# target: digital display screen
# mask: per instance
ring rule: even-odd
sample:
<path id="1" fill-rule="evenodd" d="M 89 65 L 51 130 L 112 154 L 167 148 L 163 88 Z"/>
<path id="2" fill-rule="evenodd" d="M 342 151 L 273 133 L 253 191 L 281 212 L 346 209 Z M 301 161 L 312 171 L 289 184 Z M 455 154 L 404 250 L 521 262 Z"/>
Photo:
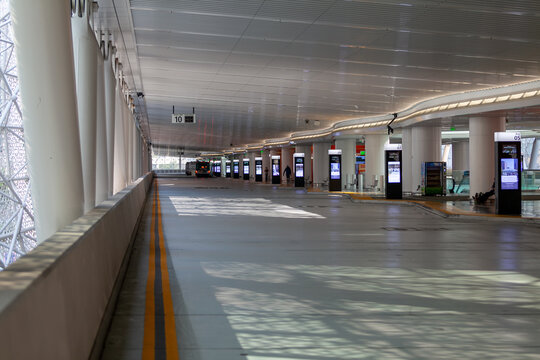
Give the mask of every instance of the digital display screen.
<path id="1" fill-rule="evenodd" d="M 233 167 L 233 172 L 236 174 L 240 173 L 239 172 L 239 166 L 238 164 L 234 164 Z"/>
<path id="2" fill-rule="evenodd" d="M 230 173 L 231 172 L 231 168 L 230 165 L 226 165 L 226 173 Z"/>
<path id="3" fill-rule="evenodd" d="M 501 190 L 518 190 L 519 183 L 518 174 L 519 174 L 518 169 L 518 158 L 501 158 Z"/>
<path id="4" fill-rule="evenodd" d="M 398 161 L 389 161 L 388 164 L 388 183 L 400 183 L 400 162 Z"/>
<path id="5" fill-rule="evenodd" d="M 304 177 L 304 168 L 303 163 L 296 163 L 295 166 L 295 177 L 300 177 L 298 178 Z"/>
<path id="6" fill-rule="evenodd" d="M 256 164 L 256 175 L 262 175 L 262 164 Z"/>
<path id="7" fill-rule="evenodd" d="M 330 158 L 330 178 L 334 180 L 339 180 L 340 178 L 340 156 L 338 155 L 331 155 Z"/>
<path id="8" fill-rule="evenodd" d="M 332 163 L 330 164 L 331 170 L 330 175 L 331 179 L 338 180 L 340 179 L 340 163 L 338 162 L 336 163 Z"/>
<path id="9" fill-rule="evenodd" d="M 221 172 L 221 166 L 220 165 L 216 165 L 215 168 L 215 172 Z"/>
<path id="10" fill-rule="evenodd" d="M 249 165 L 244 165 L 243 168 L 243 174 L 249 174 Z"/>
<path id="11" fill-rule="evenodd" d="M 280 176 L 280 172 L 279 159 L 272 159 L 272 176 Z"/>

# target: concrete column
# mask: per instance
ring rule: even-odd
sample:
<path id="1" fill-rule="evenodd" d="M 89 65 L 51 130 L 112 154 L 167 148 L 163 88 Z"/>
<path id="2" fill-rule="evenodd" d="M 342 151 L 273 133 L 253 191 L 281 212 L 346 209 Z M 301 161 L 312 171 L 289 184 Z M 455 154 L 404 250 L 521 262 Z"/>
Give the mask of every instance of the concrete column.
<path id="1" fill-rule="evenodd" d="M 384 187 L 384 183 L 381 183 L 381 176 L 384 176 L 385 172 L 384 161 L 384 145 L 389 141 L 388 135 L 370 134 L 371 135 L 365 135 L 366 162 L 365 181 L 365 187 L 373 187 L 377 183 L 376 189 L 377 188 L 382 190 Z"/>
<path id="2" fill-rule="evenodd" d="M 441 132 L 440 127 L 423 127 L 420 126 L 412 128 L 412 157 L 411 161 L 412 167 L 412 180 L 413 192 L 420 191 L 419 187 L 421 184 L 421 167 L 423 162 L 434 162 L 441 161 Z"/>
<path id="3" fill-rule="evenodd" d="M 403 192 L 413 192 L 412 177 L 412 128 L 402 128 L 402 167 L 403 171 L 402 176 L 403 188 Z"/>
<path id="4" fill-rule="evenodd" d="M 313 143 L 313 187 L 320 187 L 324 184 L 327 184 L 329 179 L 329 158 L 328 151 L 331 147 L 330 143 L 323 142 L 319 143 Z"/>
<path id="5" fill-rule="evenodd" d="M 116 80 L 113 69 L 112 45 L 110 43 L 106 45 L 105 51 L 104 74 L 105 98 L 105 107 L 106 129 L 108 179 L 107 193 L 108 197 L 112 196 L 114 187 L 114 157 L 115 151 L 114 147 L 115 143 L 115 116 L 116 112 L 115 108 L 117 99 L 116 98 Z"/>
<path id="6" fill-rule="evenodd" d="M 82 17 L 74 15 L 71 20 L 72 25 L 75 73 L 77 94 L 79 129 L 80 137 L 84 194 L 84 213 L 95 207 L 96 175 L 96 120 L 97 98 L 97 58 L 99 51 L 97 42 L 88 22 L 90 6 L 86 6 L 85 11 Z"/>
<path id="7" fill-rule="evenodd" d="M 452 170 L 462 171 L 469 170 L 469 141 L 456 141 L 452 143 Z"/>
<path id="8" fill-rule="evenodd" d="M 304 163 L 304 177 L 306 185 L 307 186 L 309 186 L 309 184 L 312 180 L 312 176 L 311 155 L 311 144 L 303 144 L 301 145 L 297 145 L 296 148 L 296 152 L 299 153 L 303 153 L 305 154 Z"/>
<path id="9" fill-rule="evenodd" d="M 356 138 L 336 138 L 335 143 L 335 147 L 342 150 L 341 162 L 342 172 L 342 190 L 356 190 L 355 174 L 356 152 Z"/>
<path id="10" fill-rule="evenodd" d="M 291 181 L 293 181 L 294 177 L 293 153 L 294 153 L 295 148 L 291 147 L 283 147 L 281 150 L 281 175 L 282 183 L 286 183 L 286 177 L 284 174 L 284 170 L 288 165 L 291 170 Z"/>
<path id="11" fill-rule="evenodd" d="M 271 154 L 270 150 L 266 149 L 263 152 L 263 161 L 262 165 L 263 169 L 263 181 L 264 183 L 269 182 L 271 182 L 272 173 L 271 164 Z"/>
<path id="12" fill-rule="evenodd" d="M 97 137 L 96 150 L 96 204 L 99 204 L 108 198 L 108 181 L 109 177 L 108 172 L 107 145 L 106 115 L 105 94 L 104 61 L 101 51 L 99 52 L 97 62 L 97 97 L 96 101 L 97 105 L 97 122 L 96 133 Z"/>
<path id="13" fill-rule="evenodd" d="M 528 166 L 529 164 L 528 169 L 540 169 L 540 140 L 539 138 L 535 138 L 532 148 L 531 152 L 531 156 Z"/>
<path id="14" fill-rule="evenodd" d="M 124 101 L 119 82 L 117 82 L 115 94 L 116 101 L 115 108 L 114 145 L 114 179 L 113 194 L 115 194 L 124 188 L 127 184 L 125 168 L 126 163 L 125 132 L 124 128 L 125 126 L 124 111 L 125 113 Z"/>
<path id="15" fill-rule="evenodd" d="M 83 214 L 83 184 L 79 134 L 77 118 L 77 105 L 70 18 L 71 12 L 70 3 L 65 1 L 10 0 L 10 3 L 18 67 L 25 139 L 31 188 L 35 214 L 35 221 L 38 243 L 44 240 Z"/>
<path id="16" fill-rule="evenodd" d="M 489 191 L 493 183 L 495 177 L 494 158 L 494 133 L 505 131 L 506 126 L 505 117 L 499 117 L 490 118 L 484 117 L 471 117 L 469 120 L 469 154 L 470 176 L 470 196 L 474 196 L 476 193 Z"/>

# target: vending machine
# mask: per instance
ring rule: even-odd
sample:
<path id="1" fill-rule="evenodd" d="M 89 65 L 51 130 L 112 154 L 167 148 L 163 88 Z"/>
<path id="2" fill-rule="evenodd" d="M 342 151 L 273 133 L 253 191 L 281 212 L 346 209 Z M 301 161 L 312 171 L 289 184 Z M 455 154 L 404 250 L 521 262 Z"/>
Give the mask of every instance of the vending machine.
<path id="1" fill-rule="evenodd" d="M 226 160 L 226 178 L 230 178 L 231 176 L 231 162 L 230 160 Z"/>
<path id="2" fill-rule="evenodd" d="M 239 177 L 239 160 L 233 160 L 233 178 L 238 179 Z"/>
<path id="3" fill-rule="evenodd" d="M 446 162 L 423 162 L 422 165 L 422 183 L 423 195 L 427 196 L 436 195 L 446 195 Z"/>
<path id="4" fill-rule="evenodd" d="M 342 177 L 341 165 L 342 149 L 328 149 L 329 159 L 329 191 L 341 191 L 342 189 L 341 179 Z"/>
<path id="5" fill-rule="evenodd" d="M 494 136 L 495 144 L 495 184 L 496 214 L 521 215 L 521 137 L 520 133 L 495 132 Z"/>
<path id="6" fill-rule="evenodd" d="M 402 199 L 402 144 L 385 144 L 385 169 L 386 179 L 385 194 L 387 199 Z"/>
<path id="7" fill-rule="evenodd" d="M 272 184 L 281 184 L 280 162 L 280 156 L 278 155 L 274 155 L 271 157 L 272 163 Z"/>
<path id="8" fill-rule="evenodd" d="M 262 157 L 255 157 L 255 181 L 258 182 L 262 182 L 263 178 Z"/>
<path id="9" fill-rule="evenodd" d="M 305 185 L 304 164 L 305 158 L 305 154 L 303 153 L 294 153 L 293 155 L 294 161 L 295 187 L 304 187 Z"/>
<path id="10" fill-rule="evenodd" d="M 250 167 L 249 161 L 250 163 L 249 158 L 244 158 L 243 161 L 243 179 L 245 180 L 249 180 L 250 172 L 249 166 Z"/>

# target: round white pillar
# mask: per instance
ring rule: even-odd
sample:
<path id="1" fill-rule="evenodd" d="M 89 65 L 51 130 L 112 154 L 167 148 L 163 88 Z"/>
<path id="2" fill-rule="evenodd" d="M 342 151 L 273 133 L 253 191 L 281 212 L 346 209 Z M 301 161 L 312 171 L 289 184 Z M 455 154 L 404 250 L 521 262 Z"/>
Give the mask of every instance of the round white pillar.
<path id="1" fill-rule="evenodd" d="M 97 105 L 97 113 L 96 136 L 97 140 L 96 149 L 96 204 L 99 204 L 108 198 L 108 181 L 107 144 L 106 115 L 105 95 L 104 60 L 101 52 L 99 52 L 97 60 L 97 97 L 96 101 Z"/>
<path id="2" fill-rule="evenodd" d="M 469 141 L 456 141 L 452 143 L 452 170 L 458 171 L 462 171 L 469 170 Z"/>
<path id="3" fill-rule="evenodd" d="M 329 158 L 328 151 L 331 147 L 331 143 L 322 142 L 313 143 L 313 187 L 320 187 L 324 184 L 328 184 L 329 176 Z"/>
<path id="4" fill-rule="evenodd" d="M 384 176 L 385 172 L 384 159 L 384 146 L 389 140 L 388 135 L 370 134 L 365 136 L 365 176 L 365 187 L 374 187 L 381 190 L 384 189 L 384 182 L 381 184 L 381 176 Z"/>
<path id="5" fill-rule="evenodd" d="M 99 53 L 99 48 L 97 42 L 88 22 L 90 6 L 86 6 L 82 18 L 75 15 L 71 19 L 73 39 L 75 74 L 77 93 L 78 114 L 83 178 L 84 196 L 84 211 L 85 213 L 95 207 L 96 173 L 96 120 L 97 98 L 97 57 Z"/>
<path id="6" fill-rule="evenodd" d="M 402 176 L 403 192 L 413 192 L 412 177 L 412 128 L 402 128 L 402 170 L 403 168 Z"/>
<path id="7" fill-rule="evenodd" d="M 263 152 L 262 160 L 263 174 L 263 182 L 271 182 L 272 173 L 271 166 L 271 151 L 267 149 L 266 148 Z"/>
<path id="8" fill-rule="evenodd" d="M 105 51 L 104 70 L 105 105 L 106 128 L 107 154 L 108 179 L 107 192 L 108 197 L 112 196 L 114 187 L 114 155 L 115 151 L 114 147 L 115 141 L 115 116 L 116 112 L 115 108 L 116 102 L 116 80 L 113 69 L 112 45 L 110 43 L 106 45 Z M 144 157 L 148 160 L 148 156 Z"/>
<path id="9" fill-rule="evenodd" d="M 132 114 L 126 102 L 125 116 L 126 136 L 126 164 L 127 184 L 131 183 L 133 179 L 133 170 L 132 166 L 133 162 L 132 157 L 133 159 L 133 129 Z"/>
<path id="10" fill-rule="evenodd" d="M 249 181 L 253 183 L 254 181 L 255 183 L 255 157 L 258 156 L 256 152 L 250 152 L 246 155 L 249 159 L 250 177 Z"/>
<path id="11" fill-rule="evenodd" d="M 490 190 L 495 178 L 494 157 L 494 132 L 504 132 L 506 127 L 505 117 L 499 117 L 490 118 L 484 117 L 471 117 L 469 120 L 469 154 L 470 176 L 470 195 L 471 197 L 480 192 L 486 192 Z"/>
<path id="12" fill-rule="evenodd" d="M 421 183 L 421 168 L 423 162 L 436 162 L 441 161 L 441 132 L 440 127 L 419 127 L 412 127 L 412 157 L 411 162 L 412 176 L 411 174 L 412 182 L 413 192 L 419 191 Z"/>
<path id="13" fill-rule="evenodd" d="M 79 134 L 77 118 L 77 106 L 70 19 L 71 12 L 70 3 L 65 1 L 10 0 L 18 67 L 25 139 L 35 216 L 35 223 L 38 243 L 45 240 L 61 228 L 67 225 L 82 214 L 84 198 Z"/>
<path id="14" fill-rule="evenodd" d="M 115 94 L 116 101 L 115 108 L 114 145 L 114 179 L 113 194 L 115 194 L 123 189 L 127 185 L 126 174 L 126 149 L 125 142 L 126 136 L 125 129 L 125 117 L 124 113 L 125 111 L 123 95 L 122 95 L 119 82 L 117 82 Z"/>
<path id="15" fill-rule="evenodd" d="M 336 138 L 335 143 L 335 148 L 342 150 L 341 160 L 342 174 L 342 190 L 356 190 L 355 172 L 356 156 L 356 138 Z"/>
<path id="16" fill-rule="evenodd" d="M 300 144 L 302 145 L 297 145 L 296 148 L 295 152 L 299 153 L 303 153 L 305 154 L 304 161 L 304 178 L 306 186 L 310 186 L 309 185 L 312 180 L 312 171 L 311 150 L 311 144 Z"/>
<path id="17" fill-rule="evenodd" d="M 535 138 L 532 148 L 531 153 L 531 157 L 528 165 L 528 169 L 540 169 L 540 138 Z"/>

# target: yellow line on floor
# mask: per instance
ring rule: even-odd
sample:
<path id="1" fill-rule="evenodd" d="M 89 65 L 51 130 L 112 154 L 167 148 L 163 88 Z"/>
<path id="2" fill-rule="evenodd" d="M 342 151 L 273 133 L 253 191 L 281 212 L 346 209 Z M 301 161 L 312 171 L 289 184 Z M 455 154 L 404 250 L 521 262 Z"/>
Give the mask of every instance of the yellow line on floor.
<path id="1" fill-rule="evenodd" d="M 167 359 L 175 360 L 179 359 L 175 320 L 174 309 L 173 305 L 168 272 L 166 251 L 165 248 L 165 243 L 163 233 L 161 208 L 161 204 L 159 196 L 159 190 L 157 186 L 156 187 L 158 206 L 157 205 L 158 211 L 157 215 L 158 219 L 158 226 L 161 257 L 162 286 L 164 310 Z"/>
<path id="2" fill-rule="evenodd" d="M 142 360 L 153 360 L 157 357 L 169 360 L 178 360 L 179 356 L 176 331 L 173 303 L 171 294 L 166 252 L 162 221 L 161 205 L 159 195 L 159 189 L 156 179 L 152 209 L 151 227 L 150 234 L 149 264 L 146 291 L 145 315 Z M 156 336 L 159 343 L 163 343 L 162 339 L 159 334 L 164 334 L 164 340 L 165 348 L 156 349 Z M 158 281 L 156 289 L 156 275 Z M 160 264 L 156 269 L 156 263 Z M 156 309 L 162 309 L 163 313 Z M 159 323 L 159 329 L 155 328 Z M 158 291 L 161 287 L 161 293 Z M 157 317 L 159 321 L 155 321 Z"/>

